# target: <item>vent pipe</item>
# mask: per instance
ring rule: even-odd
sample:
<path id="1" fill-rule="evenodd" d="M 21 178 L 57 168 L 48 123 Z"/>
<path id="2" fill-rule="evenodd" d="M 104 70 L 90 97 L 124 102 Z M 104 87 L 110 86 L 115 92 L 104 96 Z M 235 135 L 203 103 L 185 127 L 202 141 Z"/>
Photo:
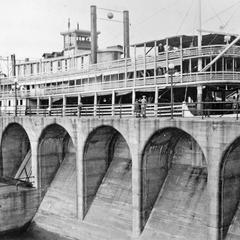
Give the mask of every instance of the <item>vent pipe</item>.
<path id="1" fill-rule="evenodd" d="M 130 52 L 129 48 L 130 50 L 129 35 L 129 11 L 125 11 L 127 10 L 123 11 L 123 31 L 124 45 L 123 43 L 124 47 L 124 58 L 129 58 L 130 56 Z"/>
<path id="2" fill-rule="evenodd" d="M 93 64 L 97 63 L 97 19 L 96 6 L 92 5 L 91 8 L 91 63 Z"/>

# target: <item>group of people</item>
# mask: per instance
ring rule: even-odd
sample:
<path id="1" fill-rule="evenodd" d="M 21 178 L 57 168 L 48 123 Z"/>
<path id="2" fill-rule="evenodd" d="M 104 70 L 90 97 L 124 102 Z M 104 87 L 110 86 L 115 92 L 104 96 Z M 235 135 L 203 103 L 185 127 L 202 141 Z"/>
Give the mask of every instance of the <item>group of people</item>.
<path id="1" fill-rule="evenodd" d="M 134 110 L 136 118 L 137 117 L 141 117 L 145 118 L 146 117 L 146 113 L 147 101 L 146 96 L 142 96 L 142 98 L 140 99 L 136 99 L 134 106 Z"/>

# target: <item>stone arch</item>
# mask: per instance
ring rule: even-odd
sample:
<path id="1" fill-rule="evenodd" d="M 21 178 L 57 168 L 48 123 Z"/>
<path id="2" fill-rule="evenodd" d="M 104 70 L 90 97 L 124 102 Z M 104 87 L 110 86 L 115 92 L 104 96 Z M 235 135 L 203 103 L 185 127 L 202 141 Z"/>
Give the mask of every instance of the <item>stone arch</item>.
<path id="1" fill-rule="evenodd" d="M 84 179 L 84 211 L 85 221 L 90 221 L 93 223 L 101 222 L 101 225 L 110 225 L 114 218 L 119 222 L 113 227 L 124 229 L 127 231 L 125 232 L 131 231 L 132 207 L 132 178 L 132 162 L 130 150 L 126 141 L 120 132 L 111 126 L 99 126 L 92 131 L 88 136 L 85 143 L 83 155 Z"/>
<path id="2" fill-rule="evenodd" d="M 207 163 L 203 151 L 194 138 L 184 131 L 178 128 L 164 128 L 154 133 L 145 145 L 142 155 L 141 178 L 141 227 L 143 231 L 143 236 L 150 239 L 158 239 L 165 238 L 167 235 L 173 237 L 180 236 L 186 239 L 203 239 L 207 238 L 207 204 L 207 187 Z M 175 231 L 181 227 L 182 221 L 185 221 L 184 229 Z M 183 219 L 179 218 L 183 215 Z M 192 212 L 188 214 L 185 212 Z"/>
<path id="3" fill-rule="evenodd" d="M 62 126 L 58 124 L 54 123 L 45 127 L 42 131 L 38 141 L 38 176 L 39 185 L 42 189 L 46 189 L 49 186 L 63 161 L 67 155 L 72 155 L 72 163 L 74 166 L 74 170 L 76 167 L 76 153 L 74 144 L 73 140 L 67 130 Z"/>
<path id="4" fill-rule="evenodd" d="M 227 235 L 238 238 L 240 237 L 239 232 L 239 220 L 240 213 L 239 209 L 240 197 L 240 137 L 237 137 L 231 144 L 227 146 L 226 150 L 224 152 L 221 162 L 220 168 L 219 187 L 220 194 L 219 201 L 219 214 L 220 218 L 219 219 L 220 239 L 225 239 L 229 236 Z"/>
<path id="5" fill-rule="evenodd" d="M 9 180 L 18 179 L 29 182 L 31 181 L 31 145 L 28 134 L 24 128 L 19 124 L 14 122 L 8 125 L 3 132 L 1 140 L 0 164 L 0 176 Z M 23 163 L 26 162 L 26 164 Z"/>

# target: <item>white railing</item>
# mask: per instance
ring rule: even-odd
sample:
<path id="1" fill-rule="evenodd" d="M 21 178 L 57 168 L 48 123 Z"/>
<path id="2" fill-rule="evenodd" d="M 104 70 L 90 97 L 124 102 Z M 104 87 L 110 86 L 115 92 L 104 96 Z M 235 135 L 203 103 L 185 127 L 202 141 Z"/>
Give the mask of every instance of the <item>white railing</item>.
<path id="1" fill-rule="evenodd" d="M 184 103 L 174 103 L 172 108 L 169 103 L 157 103 L 159 104 L 148 103 L 145 107 L 144 113 L 141 104 L 113 104 L 115 105 L 107 104 L 84 104 L 80 107 L 76 105 L 68 106 L 52 106 L 50 109 L 48 106 L 30 107 L 25 108 L 21 107 L 18 107 L 16 112 L 14 107 L 9 107 L 9 109 L 0 109 L 0 116 L 26 116 L 30 117 L 39 116 L 47 116 L 74 117 L 100 117 L 98 118 L 117 117 L 119 118 L 124 117 L 139 117 L 145 115 L 148 117 L 185 117 L 189 117 L 200 116 L 204 119 L 204 116 L 217 118 L 222 117 L 230 117 L 238 119 L 240 111 L 240 102 L 235 103 L 229 101 L 225 102 L 206 102 Z M 199 110 L 199 106 L 201 106 Z"/>
<path id="2" fill-rule="evenodd" d="M 139 88 L 144 87 L 152 87 L 158 85 L 162 87 L 166 87 L 170 86 L 170 77 L 166 78 L 165 76 L 161 75 L 154 78 L 154 76 L 143 78 L 144 77 L 133 79 L 121 80 L 104 82 L 94 83 L 88 83 L 80 85 L 75 85 L 71 86 L 61 85 L 54 87 L 37 88 L 29 90 L 17 90 L 17 96 L 21 98 L 27 98 L 29 97 L 58 95 L 80 93 L 92 93 L 102 91 Z M 173 81 L 174 85 L 180 84 L 199 83 L 213 83 L 217 82 L 221 83 L 234 82 L 240 82 L 240 72 L 229 72 L 209 72 L 185 74 L 181 76 L 174 76 Z M 0 94 L 0 98 L 15 98 L 15 95 L 14 91 L 2 91 Z"/>
<path id="3" fill-rule="evenodd" d="M 53 77 L 56 81 L 59 77 L 61 79 L 65 77 L 73 77 L 73 78 L 77 76 L 81 77 L 85 75 L 94 76 L 103 74 L 108 71 L 109 73 L 118 71 L 120 73 L 124 73 L 126 68 L 129 70 L 133 70 L 136 63 L 136 70 L 144 69 L 144 63 L 145 61 L 146 66 L 152 66 L 155 64 L 155 60 L 154 56 L 146 56 L 146 60 L 144 61 L 144 57 L 140 57 L 135 59 L 127 58 L 129 59 L 121 59 L 113 61 L 106 62 L 94 64 L 83 64 L 79 66 L 68 69 L 63 69 L 53 72 L 43 72 L 22 76 L 18 76 L 19 82 L 26 83 L 34 81 L 38 81 L 39 84 L 44 83 L 49 80 L 50 81 Z M 218 55 L 222 51 L 223 51 L 226 45 L 211 45 L 207 46 L 203 46 L 200 50 L 196 47 L 187 48 L 169 51 L 168 56 L 169 60 L 180 59 L 181 51 L 183 58 L 195 57 L 202 56 L 209 56 Z M 235 55 L 240 56 L 240 46 L 232 46 L 224 55 Z M 162 61 L 166 61 L 166 52 L 160 52 L 156 57 L 156 62 Z M 13 78 L 2 78 L 1 82 L 5 84 L 13 82 Z M 52 60 L 56 62 L 56 59 Z"/>

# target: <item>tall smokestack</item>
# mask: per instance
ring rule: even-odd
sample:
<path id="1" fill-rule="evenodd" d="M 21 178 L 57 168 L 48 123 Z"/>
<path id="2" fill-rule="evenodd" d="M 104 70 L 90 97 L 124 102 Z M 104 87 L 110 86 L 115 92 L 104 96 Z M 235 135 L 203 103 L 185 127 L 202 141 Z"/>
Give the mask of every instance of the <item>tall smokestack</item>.
<path id="1" fill-rule="evenodd" d="M 15 78 L 16 74 L 16 61 L 15 54 L 12 54 L 11 57 L 12 73 L 12 77 L 13 75 Z"/>
<path id="2" fill-rule="evenodd" d="M 92 64 L 97 63 L 97 19 L 96 6 L 92 5 L 91 8 L 91 62 Z"/>
<path id="3" fill-rule="evenodd" d="M 123 29 L 124 45 L 124 58 L 128 58 L 130 57 L 130 53 L 129 48 L 130 50 L 129 44 L 130 46 L 129 39 L 129 11 L 123 11 Z"/>

